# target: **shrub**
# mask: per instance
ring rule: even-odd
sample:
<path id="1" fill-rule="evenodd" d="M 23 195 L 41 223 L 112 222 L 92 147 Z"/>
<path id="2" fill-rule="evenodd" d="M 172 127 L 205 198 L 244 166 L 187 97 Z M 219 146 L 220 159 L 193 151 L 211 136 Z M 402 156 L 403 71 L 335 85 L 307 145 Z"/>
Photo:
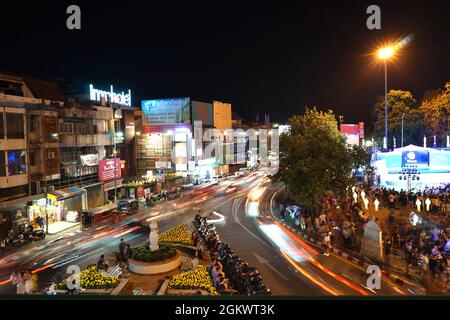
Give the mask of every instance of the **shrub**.
<path id="1" fill-rule="evenodd" d="M 152 252 L 145 246 L 133 249 L 134 252 L 132 256 L 133 259 L 139 261 L 146 262 L 150 262 L 163 261 L 171 258 L 175 256 L 177 253 L 176 249 L 167 245 L 161 245 L 158 251 Z"/>

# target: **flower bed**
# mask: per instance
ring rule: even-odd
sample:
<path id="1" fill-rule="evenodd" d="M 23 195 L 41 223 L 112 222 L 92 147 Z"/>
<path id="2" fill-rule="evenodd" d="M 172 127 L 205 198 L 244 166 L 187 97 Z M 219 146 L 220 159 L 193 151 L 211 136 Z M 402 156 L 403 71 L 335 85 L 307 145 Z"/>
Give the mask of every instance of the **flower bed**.
<path id="1" fill-rule="evenodd" d="M 147 246 L 138 247 L 133 249 L 132 259 L 137 261 L 144 262 L 155 262 L 169 260 L 177 255 L 177 251 L 175 248 L 165 245 L 160 245 L 158 250 L 153 252 L 148 249 Z"/>
<path id="2" fill-rule="evenodd" d="M 189 232 L 184 224 L 181 224 L 177 226 L 164 232 L 159 235 L 159 242 L 162 243 L 175 243 L 193 246 L 193 241 Z"/>
<path id="3" fill-rule="evenodd" d="M 108 289 L 115 288 L 119 283 L 118 277 L 106 275 L 99 272 L 96 266 L 92 266 L 85 270 L 84 270 L 78 275 L 81 287 L 85 289 Z M 58 289 L 67 290 L 67 278 L 58 285 Z"/>
<path id="4" fill-rule="evenodd" d="M 212 295 L 218 295 L 206 267 L 204 266 L 200 266 L 193 270 L 179 274 L 174 276 L 169 283 L 168 288 L 173 289 L 203 289 L 207 291 Z"/>

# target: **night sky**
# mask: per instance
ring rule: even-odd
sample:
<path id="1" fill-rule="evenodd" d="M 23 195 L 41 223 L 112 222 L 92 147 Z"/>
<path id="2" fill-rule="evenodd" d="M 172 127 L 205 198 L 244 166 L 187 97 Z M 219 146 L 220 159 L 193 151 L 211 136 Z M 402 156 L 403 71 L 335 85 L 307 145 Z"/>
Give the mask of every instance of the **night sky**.
<path id="1" fill-rule="evenodd" d="M 411 90 L 419 100 L 427 89 L 443 87 L 445 81 L 450 81 L 450 1 L 392 1 L 312 1 L 312 5 L 301 2 L 223 1 L 114 1 L 68 2 L 64 1 L 34 2 L 14 1 L 7 6 L 2 2 L 1 18 L 0 69 L 40 76 L 62 77 L 87 91 L 90 81 L 100 88 L 112 84 L 118 89 L 131 89 L 134 105 L 139 106 L 142 99 L 188 97 L 202 101 L 220 100 L 233 103 L 233 110 L 248 120 L 253 120 L 258 112 L 262 120 L 264 113 L 271 113 L 271 120 L 284 121 L 291 114 L 303 112 L 305 105 L 315 105 L 321 108 L 332 108 L 336 114 L 344 116 L 344 122 L 368 121 L 377 95 L 384 93 L 384 75 L 382 65 L 374 63 L 374 58 L 370 55 L 378 44 L 390 39 L 395 40 L 411 34 L 415 37 L 389 67 L 389 88 Z M 66 29 L 66 7 L 71 4 L 79 4 L 82 12 L 82 28 L 79 32 Z M 378 4 L 382 11 L 382 30 L 367 30 L 366 25 L 366 7 L 371 4 Z"/>

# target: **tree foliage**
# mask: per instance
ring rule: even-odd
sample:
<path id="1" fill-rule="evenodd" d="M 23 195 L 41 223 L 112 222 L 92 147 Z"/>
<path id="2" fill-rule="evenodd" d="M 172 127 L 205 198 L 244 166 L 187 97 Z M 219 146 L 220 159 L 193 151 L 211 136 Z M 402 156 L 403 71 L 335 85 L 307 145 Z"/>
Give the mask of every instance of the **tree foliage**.
<path id="1" fill-rule="evenodd" d="M 427 133 L 430 137 L 436 135 L 440 143 L 446 142 L 446 135 L 450 134 L 449 119 L 450 121 L 450 82 L 447 82 L 443 90 L 434 91 L 425 96 L 420 107 L 424 117 L 424 121 L 427 129 Z"/>
<path id="2" fill-rule="evenodd" d="M 280 168 L 278 177 L 288 185 L 289 193 L 294 195 L 297 199 L 311 208 L 316 209 L 321 196 L 326 192 L 331 191 L 338 195 L 343 195 L 348 187 L 353 183 L 352 170 L 357 164 L 366 161 L 361 156 L 361 150 L 348 148 L 344 137 L 339 133 L 337 122 L 332 111 L 323 112 L 313 108 L 306 108 L 304 115 L 294 115 L 288 120 L 291 127 L 291 134 L 280 136 Z"/>
<path id="3" fill-rule="evenodd" d="M 417 102 L 410 91 L 398 90 L 390 90 L 388 94 L 388 135 L 389 139 L 388 143 L 388 147 L 393 147 L 393 137 L 395 137 L 397 141 L 396 146 L 401 147 L 402 121 L 402 113 L 403 115 L 403 123 L 404 145 L 411 144 L 418 144 L 422 141 L 425 131 L 422 111 Z M 373 110 L 374 126 L 375 135 L 380 138 L 384 137 L 385 129 L 385 101 L 384 96 L 379 96 Z"/>

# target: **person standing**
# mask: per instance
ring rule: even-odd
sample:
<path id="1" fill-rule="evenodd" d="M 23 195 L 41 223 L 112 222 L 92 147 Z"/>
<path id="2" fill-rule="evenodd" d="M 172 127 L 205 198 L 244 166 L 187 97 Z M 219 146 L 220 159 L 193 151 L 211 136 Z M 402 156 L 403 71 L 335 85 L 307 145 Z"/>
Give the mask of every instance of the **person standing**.
<path id="1" fill-rule="evenodd" d="M 25 274 L 22 272 L 19 274 L 12 273 L 14 274 L 11 277 L 12 282 L 15 286 L 16 284 L 16 289 L 17 295 L 21 295 L 25 294 L 25 289 L 23 275 Z"/>
<path id="2" fill-rule="evenodd" d="M 6 242 L 5 238 L 2 237 L 0 240 L 0 253 L 3 253 L 5 251 L 6 247 Z"/>
<path id="3" fill-rule="evenodd" d="M 385 243 L 384 249 L 385 257 L 385 263 L 388 265 L 390 265 L 390 258 L 392 247 L 392 242 L 390 238 L 388 238 Z"/>
<path id="4" fill-rule="evenodd" d="M 324 234 L 323 241 L 325 245 L 325 251 L 322 255 L 329 256 L 329 252 L 331 248 L 331 240 L 330 235 L 328 232 Z"/>
<path id="5" fill-rule="evenodd" d="M 436 228 L 434 228 L 432 232 L 432 236 L 433 240 L 436 245 L 439 244 L 440 234 L 439 230 Z"/>
<path id="6" fill-rule="evenodd" d="M 409 239 L 405 245 L 405 258 L 406 268 L 406 272 L 407 274 L 412 263 L 412 253 L 413 249 L 412 247 L 412 243 Z"/>
<path id="7" fill-rule="evenodd" d="M 30 295 L 32 292 L 32 276 L 30 271 L 28 269 L 24 274 L 22 278 L 23 278 L 24 284 L 24 293 L 28 295 Z"/>
<path id="8" fill-rule="evenodd" d="M 126 258 L 126 254 L 127 246 L 123 238 L 122 240 L 121 238 L 119 246 L 120 261 L 123 262 L 124 262 Z"/>
<path id="9" fill-rule="evenodd" d="M 419 236 L 419 245 L 420 249 L 422 249 L 425 247 L 426 237 L 427 239 L 427 234 L 425 230 L 423 228 Z"/>

